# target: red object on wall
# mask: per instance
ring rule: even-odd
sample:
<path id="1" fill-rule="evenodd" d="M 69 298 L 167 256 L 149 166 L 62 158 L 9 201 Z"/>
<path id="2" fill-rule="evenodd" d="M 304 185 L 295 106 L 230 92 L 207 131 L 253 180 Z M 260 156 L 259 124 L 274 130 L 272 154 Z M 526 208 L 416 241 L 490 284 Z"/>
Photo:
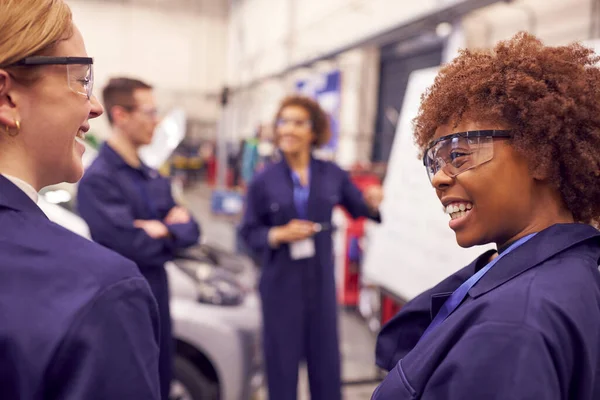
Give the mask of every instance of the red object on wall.
<path id="1" fill-rule="evenodd" d="M 396 300 L 389 296 L 382 294 L 381 297 L 381 327 L 386 323 L 399 312 L 402 307 Z"/>
<path id="2" fill-rule="evenodd" d="M 210 186 L 213 187 L 216 185 L 216 181 L 218 172 L 218 165 L 215 157 L 211 157 L 211 158 L 207 163 L 207 181 Z M 227 188 L 233 188 L 233 171 L 231 168 L 227 168 L 226 185 Z"/>
<path id="3" fill-rule="evenodd" d="M 348 222 L 345 234 L 345 243 L 346 247 L 342 278 L 341 288 L 338 301 L 342 305 L 348 307 L 356 307 L 358 303 L 360 288 L 360 269 L 353 267 L 349 257 L 349 249 L 353 238 L 361 239 L 364 235 L 364 230 L 365 218 L 360 218 L 354 221 L 348 212 L 344 211 Z M 366 173 L 352 175 L 352 182 L 362 191 L 372 185 L 381 185 L 380 181 L 375 175 Z"/>
<path id="4" fill-rule="evenodd" d="M 206 162 L 207 166 L 207 179 L 208 183 L 210 186 L 214 186 L 216 182 L 216 170 L 217 168 L 216 157 L 213 156 Z"/>

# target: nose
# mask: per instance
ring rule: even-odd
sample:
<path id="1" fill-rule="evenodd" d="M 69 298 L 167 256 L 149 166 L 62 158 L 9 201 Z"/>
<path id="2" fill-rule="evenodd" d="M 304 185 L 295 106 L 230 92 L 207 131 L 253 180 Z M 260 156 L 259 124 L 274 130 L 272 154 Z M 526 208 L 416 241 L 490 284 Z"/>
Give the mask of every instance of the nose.
<path id="1" fill-rule="evenodd" d="M 293 124 L 289 122 L 281 123 L 277 130 L 277 133 L 280 135 L 290 134 L 294 132 L 294 126 Z"/>
<path id="2" fill-rule="evenodd" d="M 454 178 L 445 173 L 443 168 L 441 168 L 433 177 L 431 181 L 432 186 L 437 190 L 442 190 L 446 189 L 452 185 L 454 181 Z"/>
<path id="3" fill-rule="evenodd" d="M 102 115 L 104 111 L 103 107 L 102 106 L 98 100 L 93 94 L 90 99 L 90 100 L 92 107 L 90 111 L 89 118 L 91 119 L 96 118 Z"/>

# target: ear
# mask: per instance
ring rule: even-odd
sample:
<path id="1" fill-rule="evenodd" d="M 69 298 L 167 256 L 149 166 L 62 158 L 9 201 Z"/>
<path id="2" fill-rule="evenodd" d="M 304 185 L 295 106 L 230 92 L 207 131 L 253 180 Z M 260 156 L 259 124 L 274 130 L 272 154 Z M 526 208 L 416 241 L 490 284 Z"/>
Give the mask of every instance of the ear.
<path id="1" fill-rule="evenodd" d="M 312 145 L 313 147 L 317 147 L 318 142 L 319 138 L 317 134 L 313 131 L 315 130 L 311 130 L 312 141 Z"/>
<path id="2" fill-rule="evenodd" d="M 540 182 L 544 182 L 548 180 L 548 174 L 544 171 L 539 168 L 537 168 L 533 170 L 532 176 L 535 181 Z"/>
<path id="3" fill-rule="evenodd" d="M 16 105 L 13 100 L 13 81 L 10 75 L 4 70 L 0 69 L 0 131 L 6 127 L 11 128 L 16 128 L 16 122 L 19 118 Z"/>
<path id="4" fill-rule="evenodd" d="M 551 174 L 550 168 L 548 166 L 540 165 L 536 165 L 531 168 L 531 175 L 535 181 L 540 182 L 546 182 L 548 181 Z"/>
<path id="5" fill-rule="evenodd" d="M 118 106 L 114 106 L 108 111 L 110 114 L 114 125 L 115 124 L 116 125 L 122 121 L 126 118 L 128 114 L 127 110 L 122 107 L 117 105 Z"/>

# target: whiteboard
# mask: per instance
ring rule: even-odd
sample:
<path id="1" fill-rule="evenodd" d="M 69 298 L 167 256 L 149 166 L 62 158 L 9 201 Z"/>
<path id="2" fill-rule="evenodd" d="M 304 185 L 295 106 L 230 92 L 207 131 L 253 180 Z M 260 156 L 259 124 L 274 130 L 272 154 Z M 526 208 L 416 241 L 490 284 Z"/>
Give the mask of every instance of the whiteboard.
<path id="1" fill-rule="evenodd" d="M 419 151 L 413 140 L 413 132 L 412 121 L 417 114 L 422 93 L 433 83 L 439 67 L 417 70 L 411 73 L 399 119 L 388 165 L 388 170 L 384 184 L 385 199 L 380 208 L 383 220 L 382 224 L 371 224 L 367 231 L 368 237 L 363 267 L 363 277 L 366 282 L 380 286 L 405 300 L 409 300 L 438 283 L 446 277 L 467 265 L 492 245 L 462 249 L 456 242 L 455 234 L 448 226 L 450 217 L 443 212 L 443 208 L 428 178 L 422 162 L 418 157 Z"/>

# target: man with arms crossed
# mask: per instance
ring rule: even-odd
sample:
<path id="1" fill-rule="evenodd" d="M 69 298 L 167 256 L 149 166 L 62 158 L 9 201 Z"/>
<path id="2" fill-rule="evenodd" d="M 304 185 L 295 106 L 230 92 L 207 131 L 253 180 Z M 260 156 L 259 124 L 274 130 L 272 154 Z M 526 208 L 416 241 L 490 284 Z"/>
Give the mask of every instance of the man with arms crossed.
<path id="1" fill-rule="evenodd" d="M 157 171 L 145 165 L 140 159 L 138 153 L 139 148 L 150 143 L 158 121 L 154 96 L 151 86 L 141 81 L 127 78 L 112 78 L 102 92 L 106 113 L 112 128 L 112 133 L 107 142 L 102 145 L 97 158 L 89 167 L 79 185 L 78 194 L 79 213 L 88 224 L 93 240 L 136 262 L 141 272 L 147 280 L 158 303 L 161 333 L 159 369 L 162 399 L 167 400 L 169 396 L 172 368 L 173 341 L 171 335 L 171 324 L 169 308 L 169 290 L 164 263 L 173 259 L 177 251 L 198 243 L 200 232 L 199 226 L 186 209 L 177 205 L 173 198 L 169 179 L 160 176 Z"/>

